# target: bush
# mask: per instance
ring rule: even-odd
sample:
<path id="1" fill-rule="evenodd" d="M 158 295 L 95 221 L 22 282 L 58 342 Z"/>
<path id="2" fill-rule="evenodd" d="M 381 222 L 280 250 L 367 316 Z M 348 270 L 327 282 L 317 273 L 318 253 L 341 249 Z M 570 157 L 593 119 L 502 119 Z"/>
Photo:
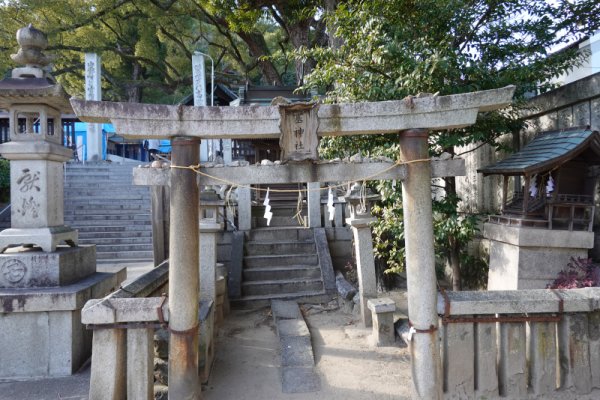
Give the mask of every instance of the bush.
<path id="1" fill-rule="evenodd" d="M 4 159 L 0 159 L 0 202 L 7 203 L 5 202 L 10 202 L 10 164 L 8 160 Z"/>
<path id="2" fill-rule="evenodd" d="M 600 265 L 594 264 L 591 259 L 577 258 L 571 257 L 571 261 L 567 265 L 567 270 L 560 271 L 557 278 L 553 283 L 548 285 L 547 288 L 554 289 L 571 289 L 589 287 L 596 287 L 600 286 Z"/>

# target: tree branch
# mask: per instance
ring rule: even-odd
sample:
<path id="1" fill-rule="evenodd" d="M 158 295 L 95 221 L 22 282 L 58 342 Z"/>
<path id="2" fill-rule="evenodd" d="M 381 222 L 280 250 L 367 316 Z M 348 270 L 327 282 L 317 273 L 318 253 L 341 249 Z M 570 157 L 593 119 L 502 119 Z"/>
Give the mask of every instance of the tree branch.
<path id="1" fill-rule="evenodd" d="M 68 26 L 64 26 L 49 32 L 47 34 L 52 35 L 63 32 L 72 31 L 89 24 L 95 20 L 99 19 L 105 15 L 116 10 L 122 6 L 133 1 L 134 0 L 117 0 L 114 4 L 91 15 L 87 18 L 80 20 L 76 23 Z"/>

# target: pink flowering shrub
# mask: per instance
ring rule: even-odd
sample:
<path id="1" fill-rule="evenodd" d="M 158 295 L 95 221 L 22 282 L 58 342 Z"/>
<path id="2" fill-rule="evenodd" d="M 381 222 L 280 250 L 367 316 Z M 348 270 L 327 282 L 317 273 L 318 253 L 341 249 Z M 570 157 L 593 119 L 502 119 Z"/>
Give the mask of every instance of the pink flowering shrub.
<path id="1" fill-rule="evenodd" d="M 571 261 L 567 265 L 567 269 L 559 272 L 557 279 L 555 279 L 553 283 L 548 285 L 547 288 L 554 289 L 570 289 L 588 287 L 596 287 L 600 286 L 600 265 L 593 263 L 591 259 L 579 258 L 571 257 Z"/>

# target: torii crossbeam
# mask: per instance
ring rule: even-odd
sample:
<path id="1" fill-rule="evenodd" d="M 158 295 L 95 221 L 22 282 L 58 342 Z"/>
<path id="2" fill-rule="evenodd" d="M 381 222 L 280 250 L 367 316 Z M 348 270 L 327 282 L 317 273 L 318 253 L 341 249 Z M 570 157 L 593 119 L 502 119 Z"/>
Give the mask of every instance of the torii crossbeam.
<path id="1" fill-rule="evenodd" d="M 277 138 L 281 136 L 279 107 L 195 107 L 85 101 L 72 99 L 71 103 L 78 118 L 86 122 L 111 122 L 119 134 L 131 137 L 168 137 L 172 139 L 172 166 L 188 166 L 198 164 L 198 139 L 224 139 Z M 409 316 L 414 332 L 410 345 L 413 389 L 413 399 L 442 400 L 442 376 L 438 337 L 437 292 L 435 275 L 430 181 L 432 174 L 430 162 L 419 162 L 406 165 L 402 183 L 403 193 Z M 317 112 L 318 126 L 316 133 L 320 136 L 395 133 L 400 134 L 400 159 L 406 162 L 428 159 L 428 131 L 464 127 L 475 124 L 478 112 L 500 109 L 510 104 L 515 87 L 510 86 L 499 89 L 446 96 L 435 96 L 394 101 L 332 105 L 321 105 Z M 170 230 L 169 312 L 171 333 L 169 371 L 169 396 L 180 399 L 200 399 L 200 392 L 197 371 L 198 348 L 197 344 L 198 282 L 198 192 L 195 173 L 189 169 L 172 168 L 170 172 L 171 194 L 171 223 L 178 227 Z"/>

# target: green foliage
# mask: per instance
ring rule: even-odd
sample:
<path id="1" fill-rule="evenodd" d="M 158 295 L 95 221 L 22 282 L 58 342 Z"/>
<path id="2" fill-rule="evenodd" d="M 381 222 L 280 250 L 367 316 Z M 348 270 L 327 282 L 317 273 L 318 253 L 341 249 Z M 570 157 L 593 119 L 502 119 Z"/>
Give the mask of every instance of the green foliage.
<path id="1" fill-rule="evenodd" d="M 551 88 L 550 79 L 580 64 L 585 55 L 577 53 L 575 48 L 568 48 L 550 56 L 550 51 L 593 32 L 600 27 L 600 2 L 589 0 L 578 1 L 512 0 L 499 1 L 433 0 L 416 1 L 400 0 L 350 0 L 339 5 L 335 13 L 326 15 L 327 22 L 337 37 L 340 46 L 299 50 L 297 57 L 311 57 L 317 62 L 314 70 L 306 79 L 305 88 L 316 88 L 325 93 L 328 102 L 378 101 L 397 99 L 423 92 L 445 95 L 517 85 L 513 107 L 503 111 L 480 114 L 477 124 L 469 128 L 430 132 L 430 155 L 438 155 L 444 152 L 460 155 L 460 146 L 489 143 L 499 149 L 504 149 L 502 138 L 520 131 L 519 110 L 527 93 Z M 434 204 L 434 224 L 437 259 L 450 259 L 461 264 L 463 276 L 475 286 L 485 281 L 486 267 L 466 254 L 466 245 L 477 232 L 475 217 L 457 213 L 459 199 L 454 192 L 454 178 L 445 179 L 447 198 Z M 386 260 L 390 271 L 396 272 L 404 269 L 404 243 L 400 185 L 382 182 L 374 184 L 383 195 L 383 201 L 375 209 L 379 220 L 373 227 L 375 250 L 378 257 Z M 369 154 L 385 154 L 396 160 L 398 156 L 397 139 L 393 134 L 383 136 L 326 138 L 321 143 L 320 153 L 326 157 L 344 157 L 360 151 Z"/>
<path id="2" fill-rule="evenodd" d="M 324 25 L 318 21 L 320 1 L 311 0 L 278 1 L 222 0 L 153 0 L 149 1 L 127 0 L 20 0 L 0 2 L 0 49 L 7 54 L 15 53 L 18 47 L 14 37 L 16 30 L 30 23 L 48 34 L 50 45 L 47 52 L 57 55 L 53 73 L 71 95 L 82 97 L 84 90 L 83 76 L 84 72 L 83 58 L 86 51 L 101 54 L 103 67 L 103 96 L 105 100 L 172 103 L 191 93 L 192 76 L 191 59 L 195 50 L 207 53 L 215 60 L 216 81 L 239 86 L 248 82 L 259 83 L 296 84 L 296 60 L 290 54 L 294 48 L 313 48 L 313 42 L 324 36 Z M 15 66 L 6 56 L 0 58 L 0 76 Z"/>
<path id="3" fill-rule="evenodd" d="M 0 202 L 6 203 L 10 201 L 10 164 L 8 160 L 4 159 L 0 159 Z"/>

